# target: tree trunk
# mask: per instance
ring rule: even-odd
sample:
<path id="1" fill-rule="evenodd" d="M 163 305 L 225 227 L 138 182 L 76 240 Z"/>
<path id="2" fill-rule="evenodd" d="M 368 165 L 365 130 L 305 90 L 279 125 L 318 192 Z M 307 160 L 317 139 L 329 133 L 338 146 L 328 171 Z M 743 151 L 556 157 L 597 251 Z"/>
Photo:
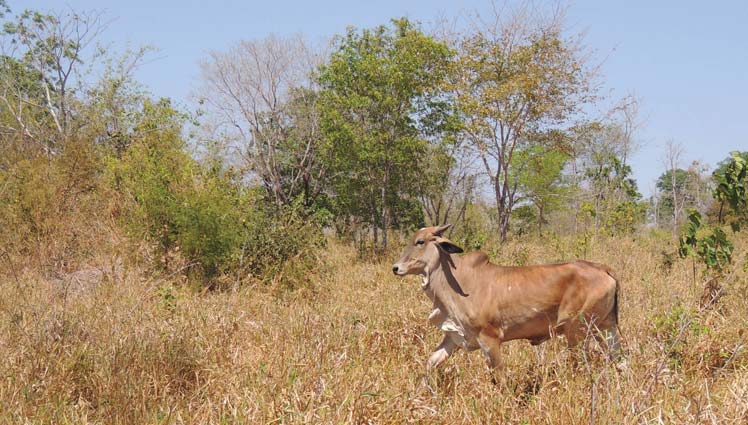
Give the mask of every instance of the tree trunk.
<path id="1" fill-rule="evenodd" d="M 677 201 L 676 186 L 675 171 L 671 165 L 671 194 L 673 206 L 672 217 L 672 223 L 671 230 L 675 236 L 676 231 L 677 211 Z"/>
<path id="2" fill-rule="evenodd" d="M 505 202 L 505 193 L 502 193 L 502 189 L 497 176 L 495 180 L 494 186 L 496 199 L 497 209 L 497 220 L 498 230 L 500 238 L 500 242 L 503 243 L 506 241 L 507 231 L 508 225 L 508 221 L 506 217 L 507 214 Z"/>
<path id="3" fill-rule="evenodd" d="M 538 206 L 538 236 L 541 237 L 542 237 L 542 232 L 543 214 L 543 208 L 540 206 Z"/>
<path id="4" fill-rule="evenodd" d="M 389 225 L 389 210 L 387 204 L 386 193 L 389 182 L 389 164 L 385 170 L 385 174 L 383 184 L 381 188 L 381 194 L 382 214 L 381 218 L 382 226 L 382 251 L 386 250 L 388 242 L 388 238 L 387 233 Z"/>

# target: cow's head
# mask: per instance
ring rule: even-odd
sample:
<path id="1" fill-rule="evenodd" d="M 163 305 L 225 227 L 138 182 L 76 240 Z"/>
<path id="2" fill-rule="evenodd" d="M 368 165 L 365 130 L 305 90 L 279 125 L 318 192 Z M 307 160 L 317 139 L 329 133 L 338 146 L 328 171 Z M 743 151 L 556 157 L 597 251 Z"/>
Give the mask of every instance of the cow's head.
<path id="1" fill-rule="evenodd" d="M 411 274 L 423 274 L 427 267 L 432 268 L 437 267 L 441 253 L 451 254 L 464 252 L 463 250 L 452 242 L 441 235 L 453 225 L 447 224 L 442 226 L 428 227 L 417 231 L 412 241 L 405 249 L 401 257 L 393 266 L 393 273 L 400 276 Z"/>

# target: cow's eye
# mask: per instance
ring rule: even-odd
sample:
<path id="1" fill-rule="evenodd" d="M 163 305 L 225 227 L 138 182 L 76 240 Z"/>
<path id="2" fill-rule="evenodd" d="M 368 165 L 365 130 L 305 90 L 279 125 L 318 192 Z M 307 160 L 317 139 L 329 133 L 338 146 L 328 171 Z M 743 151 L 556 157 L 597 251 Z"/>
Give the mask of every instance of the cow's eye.
<path id="1" fill-rule="evenodd" d="M 420 239 L 416 240 L 415 244 L 418 245 L 422 245 L 424 244 L 424 240 Z"/>

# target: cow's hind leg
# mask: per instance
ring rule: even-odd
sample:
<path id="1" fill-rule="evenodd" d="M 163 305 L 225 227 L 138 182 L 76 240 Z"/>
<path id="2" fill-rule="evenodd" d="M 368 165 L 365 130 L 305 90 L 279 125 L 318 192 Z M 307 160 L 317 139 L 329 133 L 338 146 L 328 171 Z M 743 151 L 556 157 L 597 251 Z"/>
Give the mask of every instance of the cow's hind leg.
<path id="1" fill-rule="evenodd" d="M 621 338 L 620 333 L 616 325 L 613 326 L 601 331 L 600 341 L 603 342 L 608 354 L 609 359 L 613 362 L 620 368 L 625 368 L 626 365 L 623 356 L 621 345 Z"/>
<path id="2" fill-rule="evenodd" d="M 579 363 L 580 357 L 580 350 L 579 343 L 585 340 L 586 334 L 586 328 L 581 320 L 575 318 L 571 318 L 559 323 L 558 327 L 564 335 L 567 341 L 567 347 L 571 355 L 572 364 L 576 367 Z"/>
<path id="3" fill-rule="evenodd" d="M 449 335 L 445 334 L 443 339 L 439 346 L 434 350 L 427 361 L 426 366 L 427 372 L 437 367 L 442 363 L 455 351 L 460 347 L 453 342 Z"/>
<path id="4" fill-rule="evenodd" d="M 568 319 L 563 321 L 557 326 L 566 338 L 567 342 L 567 346 L 570 350 L 576 348 L 580 342 L 584 340 L 585 336 L 585 328 L 581 321 L 576 319 Z"/>

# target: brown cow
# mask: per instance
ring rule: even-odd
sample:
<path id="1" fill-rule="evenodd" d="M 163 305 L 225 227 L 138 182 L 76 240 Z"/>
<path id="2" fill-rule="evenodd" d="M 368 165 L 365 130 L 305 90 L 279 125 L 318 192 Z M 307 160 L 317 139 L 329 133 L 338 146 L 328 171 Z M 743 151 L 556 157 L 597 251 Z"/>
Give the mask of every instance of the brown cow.
<path id="1" fill-rule="evenodd" d="M 401 257 L 393 266 L 393 272 L 399 276 L 411 274 L 423 276 L 422 289 L 433 302 L 434 307 L 428 321 L 445 332 L 444 339 L 427 360 L 427 369 L 435 368 L 460 347 L 470 351 L 480 348 L 486 356 L 489 368 L 499 366 L 499 346 L 506 341 L 526 338 L 535 346 L 555 335 L 564 335 L 572 348 L 593 328 L 606 334 L 611 355 L 617 358 L 620 352 L 620 338 L 618 330 L 618 283 L 608 267 L 586 261 L 521 267 L 504 267 L 491 264 L 483 252 L 472 252 L 461 256 L 453 255 L 464 251 L 442 235 L 451 225 L 420 229 Z"/>

